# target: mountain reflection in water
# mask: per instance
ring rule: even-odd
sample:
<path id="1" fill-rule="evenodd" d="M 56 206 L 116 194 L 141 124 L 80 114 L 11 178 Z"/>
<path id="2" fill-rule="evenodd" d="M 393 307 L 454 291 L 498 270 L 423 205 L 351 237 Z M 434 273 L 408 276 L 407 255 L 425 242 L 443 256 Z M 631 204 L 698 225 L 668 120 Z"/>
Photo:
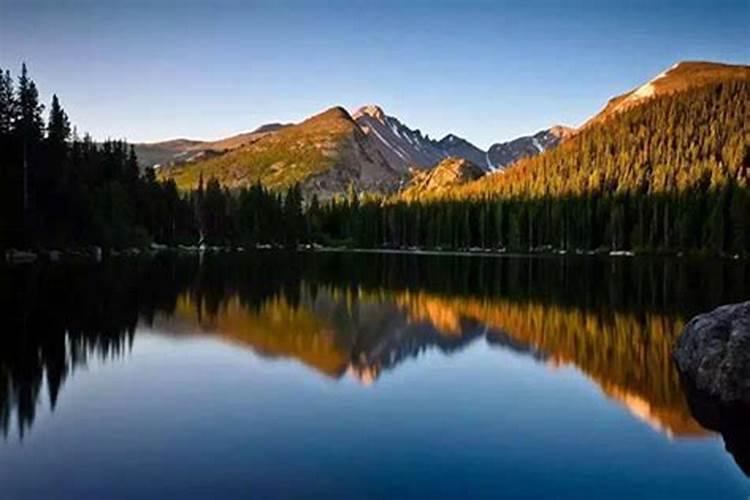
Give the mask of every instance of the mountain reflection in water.
<path id="1" fill-rule="evenodd" d="M 293 359 L 330 378 L 354 376 L 364 384 L 376 383 L 379 377 L 431 348 L 449 354 L 477 340 L 522 354 L 553 367 L 563 364 L 576 367 L 635 416 L 670 436 L 699 436 L 707 432 L 692 417 L 669 354 L 672 343 L 687 318 L 698 311 L 746 297 L 750 280 L 749 268 L 740 263 L 650 259 L 479 258 L 338 254 L 267 253 L 203 258 L 165 256 L 94 264 L 42 265 L 2 270 L 0 287 L 6 322 L 0 342 L 0 424 L 7 435 L 14 417 L 21 436 L 31 426 L 44 387 L 53 410 L 66 377 L 92 355 L 104 359 L 126 355 L 139 323 L 172 335 L 213 335 L 253 350 L 263 357 Z"/>
<path id="2" fill-rule="evenodd" d="M 483 337 L 489 345 L 513 350 L 552 365 L 573 364 L 602 387 L 606 394 L 626 406 L 634 415 L 670 435 L 698 435 L 706 433 L 691 417 L 669 354 L 670 347 L 683 322 L 677 317 L 648 314 L 615 313 L 603 314 L 530 303 L 516 303 L 498 298 L 474 299 L 405 291 L 396 292 L 322 288 L 313 293 L 303 284 L 296 303 L 292 305 L 282 296 L 272 298 L 256 308 L 245 307 L 237 296 L 230 297 L 212 313 L 187 293 L 179 296 L 175 313 L 156 318 L 155 329 L 178 334 L 199 330 L 248 347 L 263 356 L 295 359 L 323 374 L 337 378 L 349 373 L 365 385 L 373 384 L 381 374 L 433 347 L 448 355 Z"/>

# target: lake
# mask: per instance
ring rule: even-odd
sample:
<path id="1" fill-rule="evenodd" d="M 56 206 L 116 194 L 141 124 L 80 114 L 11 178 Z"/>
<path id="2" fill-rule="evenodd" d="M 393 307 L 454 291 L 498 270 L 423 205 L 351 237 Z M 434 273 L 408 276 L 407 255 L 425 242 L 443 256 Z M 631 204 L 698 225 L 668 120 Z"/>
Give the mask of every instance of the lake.
<path id="1" fill-rule="evenodd" d="M 266 251 L 257 253 L 115 259 L 99 263 L 40 264 L 0 269 L 4 324 L 0 347 L 0 498 L 420 498 L 465 497 L 748 498 L 750 483 L 741 465 L 749 460 L 740 450 L 726 451 L 725 436 L 699 423 L 670 358 L 670 349 L 687 318 L 720 304 L 750 299 L 750 262 L 657 258 L 430 256 Z"/>

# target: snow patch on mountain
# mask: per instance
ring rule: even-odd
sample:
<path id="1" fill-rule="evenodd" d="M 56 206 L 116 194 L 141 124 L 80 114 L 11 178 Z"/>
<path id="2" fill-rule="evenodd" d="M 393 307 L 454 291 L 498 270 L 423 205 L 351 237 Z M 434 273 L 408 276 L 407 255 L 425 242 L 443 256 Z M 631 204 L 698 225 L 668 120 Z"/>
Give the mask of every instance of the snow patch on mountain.
<path id="1" fill-rule="evenodd" d="M 523 137 L 507 143 L 495 144 L 487 151 L 481 149 L 461 137 L 451 133 L 436 141 L 417 129 L 411 129 L 396 118 L 385 114 L 381 107 L 369 104 L 358 109 L 352 116 L 364 134 L 372 137 L 374 146 L 394 170 L 406 174 L 413 169 L 430 169 L 442 160 L 449 158 L 459 158 L 467 160 L 480 167 L 486 172 L 491 172 L 501 169 L 523 157 L 535 155 L 557 145 L 564 137 L 560 131 L 568 130 L 563 127 L 557 127 L 542 131 L 532 136 Z"/>
<path id="2" fill-rule="evenodd" d="M 376 128 L 373 127 L 368 130 L 375 134 L 376 137 L 387 147 L 397 155 L 405 161 L 407 161 L 406 156 L 398 149 L 400 148 L 395 147 L 378 132 Z"/>
<path id="3" fill-rule="evenodd" d="M 486 152 L 485 154 L 486 166 L 488 170 L 488 171 L 492 172 L 496 170 L 497 170 L 497 168 L 491 161 L 489 157 L 489 152 Z"/>

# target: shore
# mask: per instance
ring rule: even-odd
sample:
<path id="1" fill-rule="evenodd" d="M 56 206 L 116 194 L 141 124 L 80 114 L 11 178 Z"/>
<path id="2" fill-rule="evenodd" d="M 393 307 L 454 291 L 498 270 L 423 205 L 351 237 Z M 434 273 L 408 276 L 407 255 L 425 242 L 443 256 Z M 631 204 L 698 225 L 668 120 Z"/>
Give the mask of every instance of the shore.
<path id="1" fill-rule="evenodd" d="M 595 250 L 558 250 L 550 248 L 542 248 L 526 252 L 512 251 L 501 249 L 491 249 L 473 248 L 456 250 L 450 249 L 427 249 L 414 247 L 398 248 L 364 248 L 334 247 L 311 244 L 299 245 L 295 248 L 263 244 L 252 247 L 194 246 L 179 245 L 175 246 L 153 244 L 146 248 L 106 249 L 96 246 L 68 249 L 45 249 L 33 251 L 29 250 L 8 249 L 4 253 L 4 262 L 13 265 L 33 263 L 39 260 L 53 262 L 65 260 L 87 260 L 100 261 L 105 258 L 134 257 L 163 253 L 194 254 L 240 253 L 260 251 L 282 251 L 336 253 L 382 254 L 436 256 L 525 257 L 606 257 L 619 258 L 642 257 L 702 257 L 741 260 L 749 257 L 736 254 L 708 254 L 697 252 L 669 251 L 651 252 L 601 249 Z"/>

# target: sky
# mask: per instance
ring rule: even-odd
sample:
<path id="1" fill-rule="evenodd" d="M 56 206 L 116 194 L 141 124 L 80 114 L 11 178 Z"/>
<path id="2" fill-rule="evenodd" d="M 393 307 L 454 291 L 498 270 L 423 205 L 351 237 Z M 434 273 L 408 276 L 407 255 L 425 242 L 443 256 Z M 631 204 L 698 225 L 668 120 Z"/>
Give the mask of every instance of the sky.
<path id="1" fill-rule="evenodd" d="M 176 138 L 217 139 L 271 122 L 294 122 L 338 104 L 352 111 L 365 104 L 377 104 L 407 125 L 439 138 L 451 132 L 484 147 L 559 124 L 577 126 L 601 108 L 609 98 L 637 86 L 680 60 L 705 60 L 750 64 L 750 0 L 612 1 L 440 1 L 337 0 L 321 1 L 220 1 L 0 0 L 0 66 L 17 75 L 24 60 L 46 103 L 54 91 L 80 132 L 90 132 L 97 140 L 109 137 L 139 142 Z"/>

